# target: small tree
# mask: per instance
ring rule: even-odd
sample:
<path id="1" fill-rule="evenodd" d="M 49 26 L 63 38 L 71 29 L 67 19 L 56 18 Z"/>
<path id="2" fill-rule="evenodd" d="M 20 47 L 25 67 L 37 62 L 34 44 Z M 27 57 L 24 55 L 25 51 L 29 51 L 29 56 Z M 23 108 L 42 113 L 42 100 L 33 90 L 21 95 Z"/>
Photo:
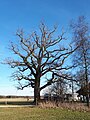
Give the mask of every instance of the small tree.
<path id="1" fill-rule="evenodd" d="M 55 82 L 55 83 L 51 85 L 51 92 L 54 94 L 52 95 L 56 95 L 57 99 L 58 100 L 62 102 L 64 101 L 64 96 L 67 90 L 67 84 L 66 80 L 63 79 L 59 77 L 57 78 L 57 82 Z"/>
<path id="2" fill-rule="evenodd" d="M 71 67 L 67 65 L 65 66 L 64 64 L 66 59 L 71 55 L 74 50 L 72 50 L 72 47 L 66 48 L 61 45 L 61 42 L 65 40 L 64 33 L 63 31 L 60 36 L 56 37 L 53 36 L 55 36 L 54 33 L 56 32 L 56 28 L 55 26 L 53 30 L 49 30 L 42 22 L 39 28 L 40 29 L 39 34 L 36 31 L 29 35 L 30 36 L 25 37 L 23 30 L 18 31 L 17 30 L 16 35 L 18 38 L 16 43 L 11 42 L 11 48 L 10 46 L 11 51 L 18 57 L 12 58 L 10 58 L 6 59 L 6 63 L 16 70 L 12 75 L 15 80 L 18 80 L 19 85 L 18 88 L 21 89 L 22 89 L 29 86 L 30 87 L 34 88 L 34 100 L 35 102 L 40 100 L 40 91 L 51 84 L 56 81 L 54 74 L 55 73 L 58 71 L 67 70 L 71 68 Z M 43 86 L 40 85 L 41 81 L 45 81 L 44 80 L 45 75 L 47 75 L 47 81 Z M 21 83 L 25 81 L 27 82 L 23 83 Z M 49 74 L 50 77 L 48 77 Z M 48 79 L 49 78 L 51 79 Z"/>

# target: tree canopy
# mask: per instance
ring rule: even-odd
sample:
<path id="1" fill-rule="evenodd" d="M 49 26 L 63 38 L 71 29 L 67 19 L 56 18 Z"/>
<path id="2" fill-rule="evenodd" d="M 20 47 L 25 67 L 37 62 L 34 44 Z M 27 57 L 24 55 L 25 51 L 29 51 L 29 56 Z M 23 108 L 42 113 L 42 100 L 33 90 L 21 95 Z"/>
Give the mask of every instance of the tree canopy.
<path id="1" fill-rule="evenodd" d="M 66 39 L 64 36 L 65 32 L 61 31 L 59 36 L 56 37 L 55 32 L 56 34 L 57 27 L 53 26 L 55 27 L 51 30 L 43 23 L 41 23 L 39 28 L 39 32 L 36 32 L 36 31 L 26 36 L 22 29 L 17 31 L 16 34 L 17 38 L 18 37 L 16 42 L 15 43 L 11 42 L 11 48 L 10 46 L 11 51 L 18 57 L 12 58 L 13 57 L 6 59 L 6 63 L 16 70 L 12 75 L 13 79 L 17 80 L 19 84 L 18 89 L 22 89 L 29 86 L 30 87 L 34 88 L 34 99 L 35 101 L 40 99 L 40 91 L 46 87 L 57 81 L 57 78 L 54 76 L 58 76 L 57 75 L 61 77 L 66 78 L 68 77 L 65 71 L 73 67 L 65 64 L 66 59 L 76 50 L 71 48 L 73 47 L 71 45 L 67 48 L 65 48 L 62 44 L 63 41 L 65 45 L 66 43 Z M 42 80 L 43 82 L 44 80 L 44 76 L 47 80 L 47 82 L 41 86 L 40 84 Z M 48 72 L 50 75 L 50 77 L 48 77 Z M 22 81 L 25 81 L 23 84 Z M 46 76 L 47 74 L 47 78 Z"/>

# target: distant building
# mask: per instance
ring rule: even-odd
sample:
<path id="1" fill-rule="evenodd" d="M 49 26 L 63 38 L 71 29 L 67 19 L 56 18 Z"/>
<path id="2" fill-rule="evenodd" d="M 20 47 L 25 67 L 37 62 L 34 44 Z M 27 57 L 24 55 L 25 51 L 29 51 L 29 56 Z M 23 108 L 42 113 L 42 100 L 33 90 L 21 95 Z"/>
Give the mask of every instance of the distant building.
<path id="1" fill-rule="evenodd" d="M 56 94 L 51 95 L 47 93 L 44 95 L 44 100 L 49 101 L 78 101 L 79 100 L 78 95 L 77 93 L 74 93 L 74 95 L 70 94 L 71 93 L 61 95 L 60 97 L 60 95 L 56 95 Z"/>
<path id="2" fill-rule="evenodd" d="M 89 95 L 89 99 L 90 97 L 90 82 L 86 87 L 86 85 L 80 88 L 76 93 L 78 93 L 79 98 L 80 96 L 81 101 L 86 101 L 86 97 L 88 93 Z"/>

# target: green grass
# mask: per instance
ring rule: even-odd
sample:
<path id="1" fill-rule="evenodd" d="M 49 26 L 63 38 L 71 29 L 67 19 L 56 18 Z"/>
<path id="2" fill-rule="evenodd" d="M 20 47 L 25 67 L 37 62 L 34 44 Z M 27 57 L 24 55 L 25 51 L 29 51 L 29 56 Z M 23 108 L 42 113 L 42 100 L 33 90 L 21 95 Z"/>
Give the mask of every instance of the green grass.
<path id="1" fill-rule="evenodd" d="M 88 112 L 84 112 L 74 111 L 68 110 L 57 108 L 46 108 L 48 109 L 36 108 L 37 107 L 33 108 L 27 107 L 28 108 L 23 108 L 19 107 L 21 108 L 0 108 L 0 120 L 90 120 L 90 113 Z"/>

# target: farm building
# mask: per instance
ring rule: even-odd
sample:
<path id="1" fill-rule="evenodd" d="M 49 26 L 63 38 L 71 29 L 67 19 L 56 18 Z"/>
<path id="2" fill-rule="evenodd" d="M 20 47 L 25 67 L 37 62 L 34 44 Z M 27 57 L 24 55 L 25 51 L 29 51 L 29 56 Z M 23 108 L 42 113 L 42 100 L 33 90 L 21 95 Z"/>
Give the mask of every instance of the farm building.
<path id="1" fill-rule="evenodd" d="M 83 88 L 82 86 L 77 92 L 79 97 L 80 96 L 81 101 L 86 101 L 86 97 L 88 93 L 89 97 L 90 100 L 90 82 L 86 87 L 86 84 Z"/>

